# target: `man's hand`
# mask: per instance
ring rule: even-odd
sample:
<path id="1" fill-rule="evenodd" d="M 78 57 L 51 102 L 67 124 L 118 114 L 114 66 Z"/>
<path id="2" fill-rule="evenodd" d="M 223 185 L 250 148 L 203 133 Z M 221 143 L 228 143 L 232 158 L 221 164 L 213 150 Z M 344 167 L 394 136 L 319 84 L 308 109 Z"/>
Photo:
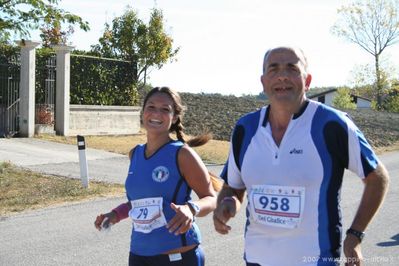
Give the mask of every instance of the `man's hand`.
<path id="1" fill-rule="evenodd" d="M 213 216 L 214 226 L 216 231 L 221 234 L 228 234 L 231 229 L 231 227 L 227 225 L 227 223 L 230 219 L 230 218 L 234 217 L 237 211 L 236 204 L 236 200 L 232 197 L 226 197 L 220 202 L 214 212 Z"/>
<path id="2" fill-rule="evenodd" d="M 345 239 L 343 248 L 346 259 L 345 266 L 359 266 L 363 265 L 363 258 L 361 250 L 361 246 L 359 240 L 356 236 L 349 234 L 348 234 Z"/>

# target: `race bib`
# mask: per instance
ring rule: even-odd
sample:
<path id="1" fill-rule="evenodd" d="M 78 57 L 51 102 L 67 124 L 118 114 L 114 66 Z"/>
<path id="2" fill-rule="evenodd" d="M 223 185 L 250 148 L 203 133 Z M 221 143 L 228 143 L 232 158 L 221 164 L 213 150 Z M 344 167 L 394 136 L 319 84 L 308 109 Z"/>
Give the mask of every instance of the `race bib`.
<path id="1" fill-rule="evenodd" d="M 277 186 L 265 185 L 260 185 L 256 186 L 253 186 L 249 194 L 249 199 L 251 208 L 252 216 L 255 222 L 271 226 L 287 228 L 295 228 L 299 226 L 302 216 L 304 208 L 305 196 L 305 187 L 299 187 Z"/>
<path id="2" fill-rule="evenodd" d="M 134 231 L 145 233 L 149 233 L 155 229 L 166 225 L 166 220 L 163 211 L 163 197 L 157 197 L 155 198 L 148 198 L 131 201 L 132 208 L 129 212 L 129 215 L 133 221 L 133 227 Z"/>

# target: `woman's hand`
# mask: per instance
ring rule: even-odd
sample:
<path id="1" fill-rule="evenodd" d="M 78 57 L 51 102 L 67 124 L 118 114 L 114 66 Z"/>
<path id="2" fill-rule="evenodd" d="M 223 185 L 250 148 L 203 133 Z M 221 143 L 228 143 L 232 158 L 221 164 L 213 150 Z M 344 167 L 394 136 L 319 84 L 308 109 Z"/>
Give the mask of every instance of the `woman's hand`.
<path id="1" fill-rule="evenodd" d="M 100 230 L 105 229 L 114 224 L 118 222 L 117 216 L 115 212 L 111 211 L 111 212 L 105 214 L 101 214 L 97 216 L 95 221 L 94 224 L 97 229 L 97 230 L 102 231 Z"/>
<path id="2" fill-rule="evenodd" d="M 188 205 L 176 205 L 173 203 L 171 203 L 171 207 L 176 213 L 176 215 L 170 220 L 166 226 L 170 233 L 174 233 L 176 235 L 183 234 L 187 232 L 191 227 L 194 219 L 194 216 L 190 209 Z"/>

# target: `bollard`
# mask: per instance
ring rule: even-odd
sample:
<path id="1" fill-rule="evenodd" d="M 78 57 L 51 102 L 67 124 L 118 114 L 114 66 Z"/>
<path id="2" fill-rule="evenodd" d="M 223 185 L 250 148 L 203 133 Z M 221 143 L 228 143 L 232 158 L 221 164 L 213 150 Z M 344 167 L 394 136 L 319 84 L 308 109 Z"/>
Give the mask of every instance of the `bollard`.
<path id="1" fill-rule="evenodd" d="M 85 141 L 84 136 L 77 135 L 77 140 L 79 156 L 80 171 L 81 179 L 83 187 L 88 188 L 89 184 L 88 170 L 88 166 L 87 162 L 85 146 Z"/>

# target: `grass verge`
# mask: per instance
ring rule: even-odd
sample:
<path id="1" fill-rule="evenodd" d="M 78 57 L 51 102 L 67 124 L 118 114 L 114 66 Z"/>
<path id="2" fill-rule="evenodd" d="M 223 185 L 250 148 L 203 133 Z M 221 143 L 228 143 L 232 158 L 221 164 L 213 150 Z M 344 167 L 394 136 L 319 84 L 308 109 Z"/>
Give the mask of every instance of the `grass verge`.
<path id="1" fill-rule="evenodd" d="M 120 196 L 124 194 L 124 186 L 122 185 L 91 181 L 88 189 L 83 188 L 80 180 L 53 176 L 46 176 L 31 171 L 18 168 L 7 162 L 0 162 L 0 216 L 11 214 L 31 209 L 36 209 L 68 202 L 75 202 L 90 199 L 96 197 L 103 197 Z"/>
<path id="2" fill-rule="evenodd" d="M 127 155 L 131 149 L 135 147 L 138 144 L 146 143 L 146 135 L 142 133 L 136 135 L 118 136 L 85 136 L 86 147 L 91 148 L 104 150 L 121 154 Z M 194 148 L 194 149 L 200 156 L 205 163 L 224 164 L 227 158 L 229 147 L 229 141 L 212 140 L 202 146 Z M 34 137 L 36 138 L 56 142 L 76 145 L 76 137 L 67 137 L 44 134 L 39 135 Z"/>

